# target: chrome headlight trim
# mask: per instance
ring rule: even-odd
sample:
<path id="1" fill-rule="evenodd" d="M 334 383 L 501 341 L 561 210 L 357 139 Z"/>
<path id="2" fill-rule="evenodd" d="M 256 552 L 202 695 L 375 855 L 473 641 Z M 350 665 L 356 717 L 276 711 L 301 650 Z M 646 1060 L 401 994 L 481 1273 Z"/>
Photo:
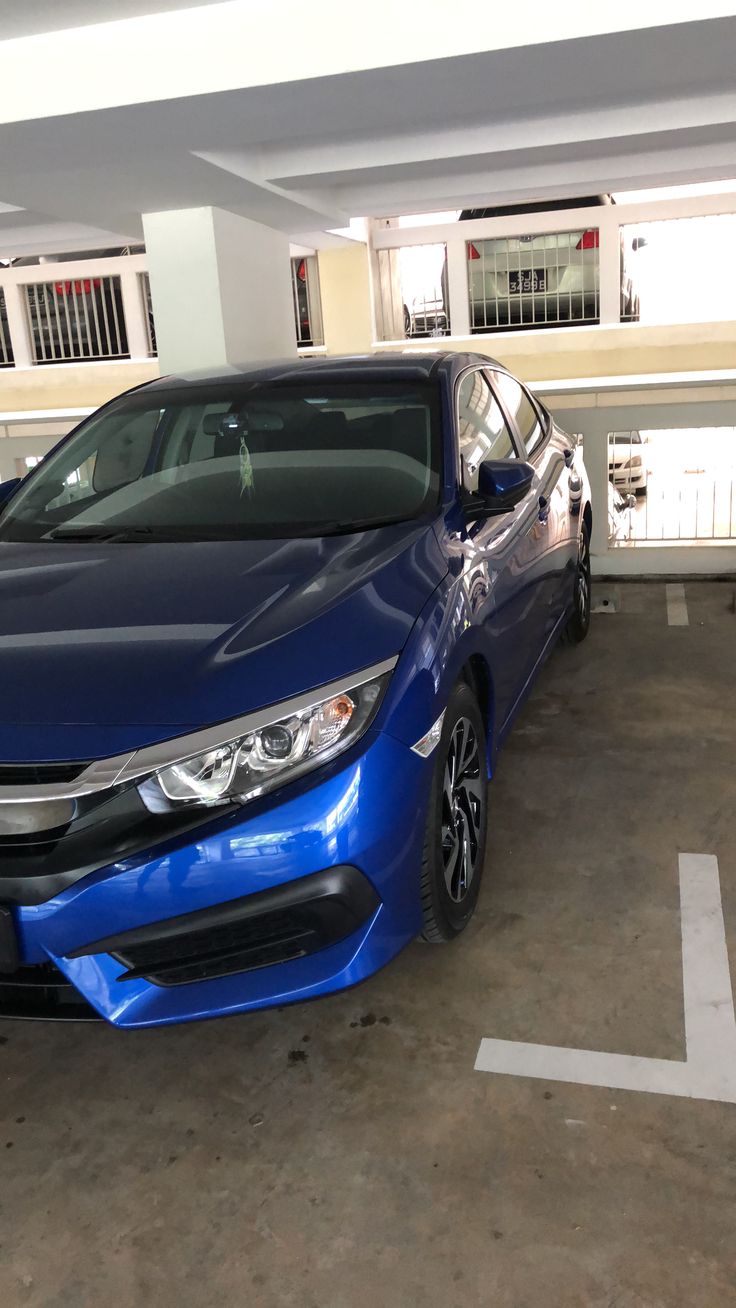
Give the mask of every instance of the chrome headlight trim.
<path id="1" fill-rule="evenodd" d="M 131 752 L 94 762 L 71 782 L 25 786 L 0 786 L 0 802 L 35 802 L 82 797 L 133 781 L 228 743 L 276 722 L 285 717 L 310 709 L 350 687 L 357 688 L 392 671 L 398 661 L 398 654 L 377 664 L 313 689 L 299 696 L 273 704 L 236 719 L 229 720 Z"/>

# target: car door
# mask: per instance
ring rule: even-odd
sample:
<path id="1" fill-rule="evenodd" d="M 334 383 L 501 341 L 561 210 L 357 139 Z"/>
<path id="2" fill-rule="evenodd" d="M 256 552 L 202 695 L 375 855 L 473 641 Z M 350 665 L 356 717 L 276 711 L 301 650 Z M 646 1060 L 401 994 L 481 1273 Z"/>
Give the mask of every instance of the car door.
<path id="1" fill-rule="evenodd" d="M 559 622 L 568 604 L 572 586 L 577 533 L 572 524 L 570 508 L 571 500 L 569 471 L 565 451 L 569 444 L 536 400 L 521 383 L 505 372 L 493 370 L 490 377 L 505 413 L 521 443 L 525 458 L 535 466 L 539 479 L 538 493 L 541 529 L 536 533 L 535 542 L 538 552 L 536 567 L 539 577 L 540 601 L 544 609 L 543 635 L 548 638 Z"/>
<path id="2" fill-rule="evenodd" d="M 468 531 L 470 550 L 464 579 L 468 604 L 476 620 L 482 623 L 494 678 L 497 718 L 501 731 L 525 684 L 543 646 L 545 613 L 540 590 L 540 537 L 546 530 L 540 516 L 539 492 L 535 485 L 512 512 L 469 522 Z M 523 451 L 482 367 L 465 370 L 456 387 L 457 432 L 463 488 L 470 493 L 477 489 L 479 465 L 485 460 L 518 459 Z"/>

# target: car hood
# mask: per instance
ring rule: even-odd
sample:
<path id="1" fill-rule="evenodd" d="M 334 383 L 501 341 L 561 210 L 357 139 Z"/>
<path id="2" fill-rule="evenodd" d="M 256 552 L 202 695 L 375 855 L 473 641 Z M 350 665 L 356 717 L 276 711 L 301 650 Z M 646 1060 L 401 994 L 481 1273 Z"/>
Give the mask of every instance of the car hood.
<path id="1" fill-rule="evenodd" d="M 89 758 L 115 754 L 242 714 L 356 672 L 399 653 L 424 603 L 447 570 L 434 530 L 425 524 L 402 524 L 352 535 L 307 539 L 135 544 L 75 543 L 0 543 L 0 759 L 13 762 Z"/>

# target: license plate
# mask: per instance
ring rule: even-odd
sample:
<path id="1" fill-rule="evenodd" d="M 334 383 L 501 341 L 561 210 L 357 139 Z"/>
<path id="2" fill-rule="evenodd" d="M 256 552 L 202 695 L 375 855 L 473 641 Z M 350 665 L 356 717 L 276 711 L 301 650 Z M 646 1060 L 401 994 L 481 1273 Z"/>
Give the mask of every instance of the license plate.
<path id="1" fill-rule="evenodd" d="M 546 270 L 530 270 L 513 271 L 509 273 L 509 293 L 527 294 L 546 291 Z"/>

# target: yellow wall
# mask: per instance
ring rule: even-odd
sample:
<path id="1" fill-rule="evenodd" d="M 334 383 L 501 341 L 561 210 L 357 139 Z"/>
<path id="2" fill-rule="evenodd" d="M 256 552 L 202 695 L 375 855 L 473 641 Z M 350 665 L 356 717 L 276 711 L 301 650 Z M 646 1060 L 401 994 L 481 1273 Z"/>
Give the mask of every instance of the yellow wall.
<path id="1" fill-rule="evenodd" d="M 424 342 L 407 342 L 407 348 L 444 348 L 457 351 L 477 351 L 497 358 L 522 379 L 532 381 L 639 374 L 736 369 L 736 321 L 658 326 L 631 324 L 608 327 L 551 329 L 532 332 L 506 333 Z"/>
<path id="2" fill-rule="evenodd" d="M 55 410 L 80 407 L 97 407 L 129 388 L 159 376 L 158 362 L 154 359 L 149 362 L 125 361 L 112 363 L 68 364 L 0 370 L 0 412 L 32 410 Z"/>
<path id="3" fill-rule="evenodd" d="M 325 345 L 329 354 L 360 353 L 372 352 L 373 324 L 369 269 L 369 253 L 366 245 L 357 242 L 349 246 L 318 252 L 318 261 Z"/>

